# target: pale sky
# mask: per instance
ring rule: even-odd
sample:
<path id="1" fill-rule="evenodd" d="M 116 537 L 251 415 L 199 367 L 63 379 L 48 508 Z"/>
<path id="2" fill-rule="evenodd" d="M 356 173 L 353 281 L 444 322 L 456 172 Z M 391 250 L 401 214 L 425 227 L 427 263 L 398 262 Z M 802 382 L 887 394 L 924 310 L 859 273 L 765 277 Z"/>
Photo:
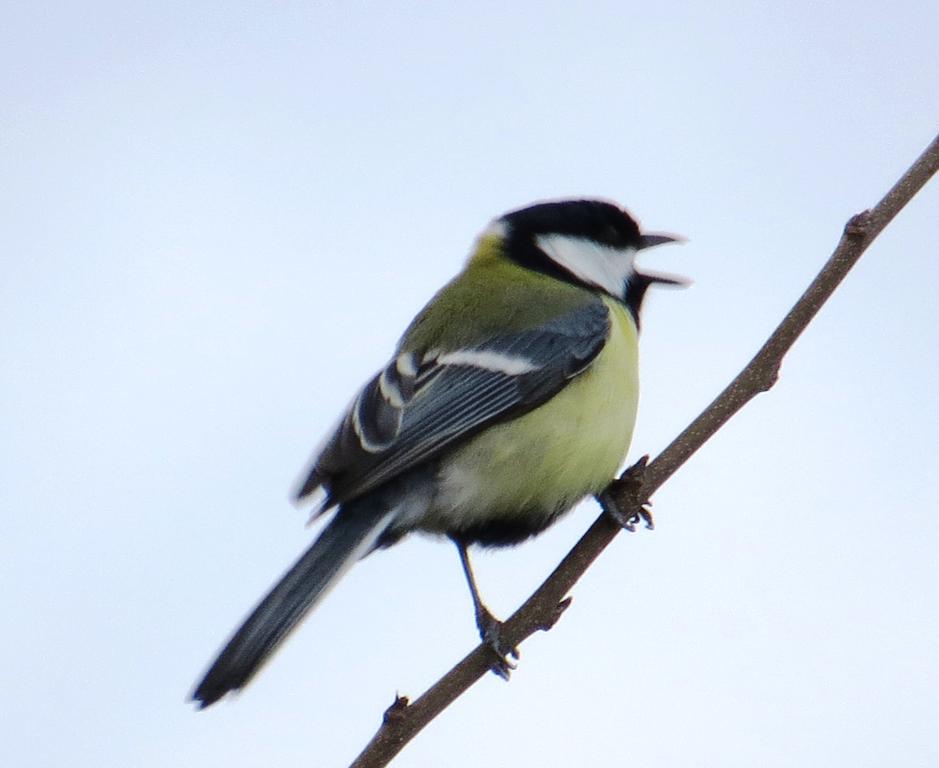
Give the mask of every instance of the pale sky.
<path id="1" fill-rule="evenodd" d="M 644 266 L 690 276 L 694 287 L 650 295 L 643 318 L 641 412 L 629 460 L 661 450 L 747 361 L 827 258 L 848 216 L 876 202 L 939 129 L 938 5 L 919 1 L 849 6 L 843 3 L 444 4 L 335 3 L 7 4 L 0 25 L 0 424 L 0 611 L 0 764 L 7 766 L 346 766 L 368 740 L 397 692 L 416 697 L 477 642 L 471 607 L 452 546 L 416 537 L 357 565 L 243 694 L 198 714 L 185 702 L 192 685 L 233 628 L 315 535 L 286 497 L 315 446 L 359 385 L 386 360 L 409 319 L 462 262 L 475 235 L 495 215 L 538 199 L 575 195 L 611 197 L 651 229 L 684 234 L 689 243 L 644 254 Z M 489 674 L 404 750 L 395 766 L 932 766 L 939 763 L 939 525 L 937 320 L 939 184 L 934 180 L 878 240 L 786 360 L 778 387 L 754 401 L 655 496 L 656 531 L 620 536 L 573 591 L 573 605 L 552 632 L 531 637 L 509 685 Z M 475 555 L 482 592 L 495 612 L 507 617 L 546 575 L 598 513 L 586 503 L 545 535 L 515 549 Z"/>

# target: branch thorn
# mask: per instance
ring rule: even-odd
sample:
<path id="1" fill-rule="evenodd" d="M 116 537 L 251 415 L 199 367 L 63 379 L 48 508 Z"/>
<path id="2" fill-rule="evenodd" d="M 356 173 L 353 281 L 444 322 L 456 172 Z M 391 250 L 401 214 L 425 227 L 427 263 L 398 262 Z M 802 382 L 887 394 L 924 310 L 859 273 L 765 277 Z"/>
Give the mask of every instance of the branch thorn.
<path id="1" fill-rule="evenodd" d="M 572 597 L 568 596 L 557 603 L 551 613 L 546 620 L 539 628 L 543 631 L 548 631 L 553 628 L 556 623 L 571 604 L 572 602 Z"/>
<path id="2" fill-rule="evenodd" d="M 851 217 L 846 224 L 844 231 L 845 235 L 852 238 L 862 238 L 866 236 L 871 217 L 871 211 L 867 209 Z"/>
<path id="3" fill-rule="evenodd" d="M 390 725 L 403 719 L 406 710 L 409 705 L 409 698 L 396 693 L 395 700 L 385 711 L 383 715 L 383 723 Z"/>

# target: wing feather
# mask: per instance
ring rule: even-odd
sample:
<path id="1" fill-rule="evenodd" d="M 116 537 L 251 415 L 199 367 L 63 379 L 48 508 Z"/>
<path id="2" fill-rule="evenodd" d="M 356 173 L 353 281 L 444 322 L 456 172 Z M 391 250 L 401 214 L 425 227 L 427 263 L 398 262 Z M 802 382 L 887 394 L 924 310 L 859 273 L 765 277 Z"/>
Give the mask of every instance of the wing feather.
<path id="1" fill-rule="evenodd" d="M 485 427 L 531 410 L 546 401 L 587 368 L 601 350 L 610 331 L 609 312 L 600 299 L 586 304 L 537 328 L 496 336 L 466 349 L 401 352 L 365 386 L 323 449 L 296 495 L 301 500 L 322 485 L 329 493 L 322 510 L 357 497 L 435 457 L 446 448 L 462 442 Z"/>

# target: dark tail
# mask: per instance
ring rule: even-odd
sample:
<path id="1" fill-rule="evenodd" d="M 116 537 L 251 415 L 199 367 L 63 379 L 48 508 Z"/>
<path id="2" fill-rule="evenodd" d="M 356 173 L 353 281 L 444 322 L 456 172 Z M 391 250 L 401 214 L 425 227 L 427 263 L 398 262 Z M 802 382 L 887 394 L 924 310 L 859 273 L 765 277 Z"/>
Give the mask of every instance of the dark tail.
<path id="1" fill-rule="evenodd" d="M 191 695 L 202 710 L 230 692 L 244 687 L 284 639 L 355 561 L 370 551 L 393 519 L 394 511 L 351 506 L 335 516 L 317 539 L 258 605 L 229 641 Z"/>

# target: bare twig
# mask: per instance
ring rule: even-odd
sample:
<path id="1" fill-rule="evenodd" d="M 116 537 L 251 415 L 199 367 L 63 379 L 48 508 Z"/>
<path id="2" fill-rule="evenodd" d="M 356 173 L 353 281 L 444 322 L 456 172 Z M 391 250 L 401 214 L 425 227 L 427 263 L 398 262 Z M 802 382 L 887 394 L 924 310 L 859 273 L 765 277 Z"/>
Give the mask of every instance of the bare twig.
<path id="1" fill-rule="evenodd" d="M 876 206 L 851 218 L 832 256 L 753 359 L 717 398 L 650 464 L 642 461 L 609 486 L 600 499 L 605 511 L 614 506 L 619 519 L 641 519 L 644 504 L 659 487 L 725 423 L 756 395 L 774 386 L 782 359 L 870 244 L 939 169 L 939 135 Z M 385 765 L 431 720 L 489 670 L 492 661 L 489 647 L 481 643 L 412 704 L 399 696 L 385 714 L 382 725 L 350 768 L 374 768 Z M 505 622 L 501 639 L 512 648 L 535 632 L 551 628 L 569 602 L 565 595 L 621 529 L 605 514 L 600 516 L 534 594 Z"/>

